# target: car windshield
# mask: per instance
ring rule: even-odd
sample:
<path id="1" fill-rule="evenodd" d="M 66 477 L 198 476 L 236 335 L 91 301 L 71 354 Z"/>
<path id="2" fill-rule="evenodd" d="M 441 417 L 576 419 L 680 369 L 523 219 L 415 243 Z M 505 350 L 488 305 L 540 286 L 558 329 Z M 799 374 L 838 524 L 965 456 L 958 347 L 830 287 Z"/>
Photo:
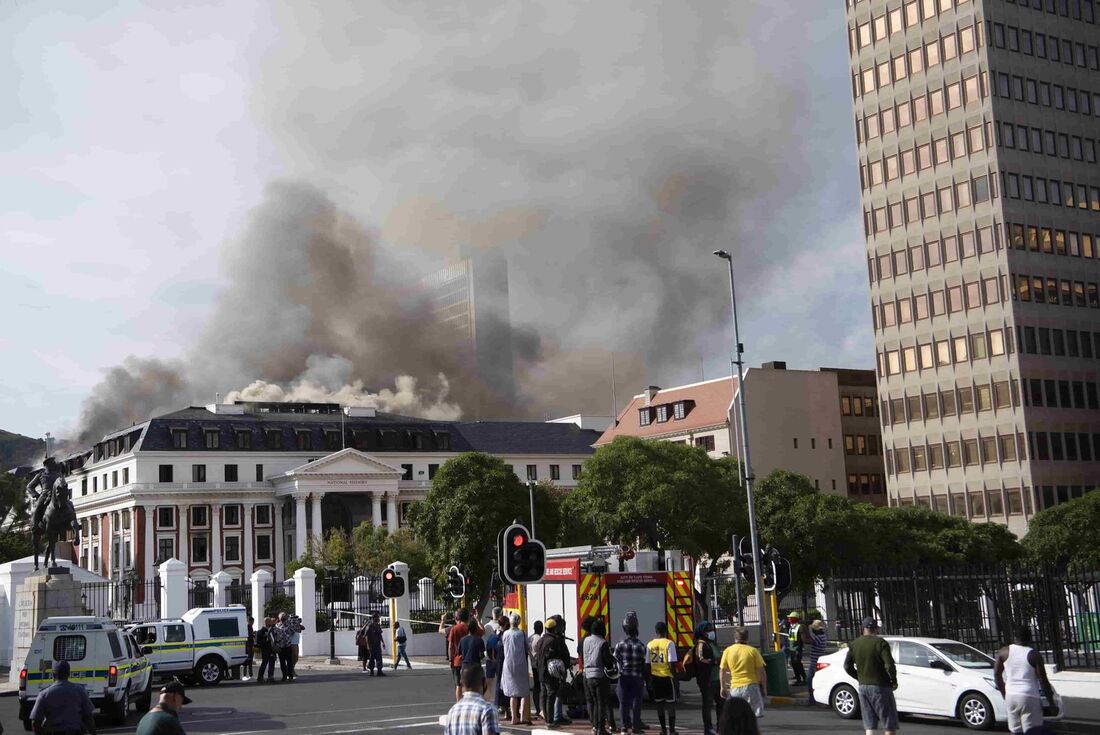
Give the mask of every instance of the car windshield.
<path id="1" fill-rule="evenodd" d="M 932 647 L 937 651 L 942 654 L 958 666 L 969 669 L 991 669 L 994 665 L 993 659 L 981 652 L 963 643 L 932 643 Z"/>

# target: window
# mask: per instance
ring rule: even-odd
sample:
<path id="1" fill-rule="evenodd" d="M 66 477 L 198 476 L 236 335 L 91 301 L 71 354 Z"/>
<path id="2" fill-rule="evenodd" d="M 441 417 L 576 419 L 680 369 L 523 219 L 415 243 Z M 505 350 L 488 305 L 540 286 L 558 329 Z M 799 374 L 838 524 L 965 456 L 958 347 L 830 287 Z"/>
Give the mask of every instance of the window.
<path id="1" fill-rule="evenodd" d="M 296 431 L 296 443 L 298 451 L 312 451 L 312 435 L 310 431 L 306 430 L 304 431 Z"/>
<path id="2" fill-rule="evenodd" d="M 228 464 L 224 466 L 224 474 L 225 482 L 238 482 L 238 466 L 235 464 Z"/>
<path id="3" fill-rule="evenodd" d="M 187 429 L 172 429 L 173 447 L 176 449 L 187 449 Z"/>
<path id="4" fill-rule="evenodd" d="M 269 430 L 266 434 L 266 441 L 269 449 L 276 449 L 274 450 L 282 449 L 283 445 L 283 433 L 279 430 Z"/>
<path id="5" fill-rule="evenodd" d="M 707 452 L 715 452 L 715 439 L 713 435 L 707 435 L 700 437 L 695 437 L 694 442 L 695 446 L 703 448 Z"/>
<path id="6" fill-rule="evenodd" d="M 158 466 L 158 481 L 164 483 L 169 483 L 173 482 L 173 466 L 169 464 L 162 464 Z"/>
<path id="7" fill-rule="evenodd" d="M 237 430 L 235 433 L 235 441 L 237 449 L 247 450 L 252 448 L 252 432 L 247 430 Z"/>
<path id="8" fill-rule="evenodd" d="M 238 535 L 227 535 L 224 539 L 224 562 L 241 562 L 241 537 Z"/>
<path id="9" fill-rule="evenodd" d="M 157 528 L 168 529 L 175 527 L 175 515 L 173 507 L 158 507 L 156 510 L 156 524 Z"/>
<path id="10" fill-rule="evenodd" d="M 158 542 L 156 563 L 159 564 L 175 556 L 174 539 L 170 537 L 159 537 Z"/>
<path id="11" fill-rule="evenodd" d="M 272 558 L 272 536 L 269 534 L 258 534 L 256 537 L 256 553 L 257 561 L 270 561 Z"/>
<path id="12" fill-rule="evenodd" d="M 208 563 L 208 536 L 204 534 L 202 535 L 195 535 L 191 536 L 191 551 L 192 563 L 199 564 L 204 564 Z"/>
<path id="13" fill-rule="evenodd" d="M 673 404 L 673 415 L 675 420 L 681 420 L 685 418 L 686 414 L 686 406 L 684 401 L 680 401 Z"/>
<path id="14" fill-rule="evenodd" d="M 581 475 L 582 465 L 574 464 L 572 467 L 572 480 L 579 480 Z"/>
<path id="15" fill-rule="evenodd" d="M 206 482 L 206 466 L 203 464 L 194 464 L 192 467 L 192 482 L 199 483 Z"/>
<path id="16" fill-rule="evenodd" d="M 668 405 L 666 404 L 664 405 L 660 405 L 656 407 L 656 421 L 659 423 L 663 423 L 668 421 L 669 417 Z"/>
<path id="17" fill-rule="evenodd" d="M 403 471 L 401 480 L 409 481 L 413 480 L 413 464 L 400 464 Z"/>
<path id="18" fill-rule="evenodd" d="M 219 449 L 220 433 L 217 429 L 209 430 L 204 430 L 204 447 L 207 449 Z"/>
<path id="19" fill-rule="evenodd" d="M 263 526 L 271 525 L 272 521 L 272 510 L 271 505 L 256 505 L 255 512 L 256 525 Z"/>
<path id="20" fill-rule="evenodd" d="M 211 618 L 209 621 L 209 633 L 211 638 L 238 638 L 241 634 L 237 617 L 231 617 L 229 618 Z"/>
<path id="21" fill-rule="evenodd" d="M 560 480 L 560 465 L 556 464 L 550 464 L 550 479 L 553 481 Z"/>
<path id="22" fill-rule="evenodd" d="M 241 506 L 234 504 L 224 506 L 223 510 L 224 516 L 224 521 L 226 526 L 240 526 L 241 522 Z"/>
<path id="23" fill-rule="evenodd" d="M 428 464 L 428 474 L 429 480 L 433 480 L 437 473 L 439 468 L 439 464 Z"/>
<path id="24" fill-rule="evenodd" d="M 180 643 L 185 642 L 186 638 L 184 624 L 170 624 L 164 626 L 164 643 Z"/>
<path id="25" fill-rule="evenodd" d="M 651 422 L 651 410 L 649 407 L 645 407 L 638 410 L 639 414 L 639 424 L 642 426 L 648 426 Z"/>
<path id="26" fill-rule="evenodd" d="M 56 661 L 77 661 L 85 659 L 87 642 L 85 635 L 60 635 L 54 638 L 53 647 L 53 659 Z"/>
<path id="27" fill-rule="evenodd" d="M 191 526 L 199 528 L 208 526 L 208 508 L 205 506 L 192 506 L 190 509 L 190 517 Z"/>
<path id="28" fill-rule="evenodd" d="M 262 482 L 264 479 L 264 464 L 255 464 L 255 482 Z"/>
<path id="29" fill-rule="evenodd" d="M 533 464 L 527 464 L 526 469 L 527 481 L 537 481 L 538 479 L 537 465 Z"/>

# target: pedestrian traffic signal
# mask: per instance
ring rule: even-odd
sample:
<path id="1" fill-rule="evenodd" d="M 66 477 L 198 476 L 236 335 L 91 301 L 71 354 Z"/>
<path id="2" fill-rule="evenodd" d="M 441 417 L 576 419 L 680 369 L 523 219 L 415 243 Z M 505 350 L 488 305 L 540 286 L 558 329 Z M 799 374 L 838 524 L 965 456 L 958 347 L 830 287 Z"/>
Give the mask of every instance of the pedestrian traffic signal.
<path id="1" fill-rule="evenodd" d="M 501 575 L 508 583 L 516 585 L 540 582 L 545 574 L 546 558 L 546 548 L 541 542 L 531 538 L 527 529 L 522 524 L 513 524 L 500 535 L 500 546 L 498 550 L 498 558 L 502 562 L 500 566 Z"/>
<path id="2" fill-rule="evenodd" d="M 448 569 L 447 576 L 447 591 L 453 599 L 460 599 L 465 596 L 466 580 L 458 566 L 453 565 Z"/>
<path id="3" fill-rule="evenodd" d="M 388 599 L 402 597 L 405 593 L 405 580 L 392 568 L 386 568 L 382 575 L 382 588 L 383 596 Z"/>

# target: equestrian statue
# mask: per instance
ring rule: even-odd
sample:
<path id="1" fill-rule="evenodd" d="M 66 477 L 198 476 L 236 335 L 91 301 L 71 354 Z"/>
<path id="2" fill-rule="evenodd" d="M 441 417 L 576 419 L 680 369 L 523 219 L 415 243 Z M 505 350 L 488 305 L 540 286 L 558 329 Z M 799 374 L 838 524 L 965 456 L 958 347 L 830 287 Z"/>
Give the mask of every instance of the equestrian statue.
<path id="1" fill-rule="evenodd" d="M 45 537 L 46 544 L 42 561 L 49 568 L 51 560 L 56 565 L 56 542 L 65 539 L 66 532 L 71 529 L 73 533 L 73 545 L 80 545 L 80 528 L 71 499 L 70 489 L 54 458 L 47 456 L 43 462 L 43 468 L 29 482 L 26 487 L 28 493 L 35 501 L 32 519 L 31 538 L 34 557 L 35 571 L 39 569 L 38 559 L 41 539 Z"/>

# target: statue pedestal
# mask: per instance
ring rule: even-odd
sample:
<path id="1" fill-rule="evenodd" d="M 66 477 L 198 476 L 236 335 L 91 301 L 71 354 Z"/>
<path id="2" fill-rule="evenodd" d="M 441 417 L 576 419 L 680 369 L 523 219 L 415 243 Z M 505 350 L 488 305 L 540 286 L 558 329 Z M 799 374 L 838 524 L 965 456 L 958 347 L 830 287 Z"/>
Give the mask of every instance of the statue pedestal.
<path id="1" fill-rule="evenodd" d="M 86 615 L 81 597 L 83 584 L 72 577 L 68 567 L 50 567 L 48 573 L 39 572 L 27 577 L 18 589 L 14 626 L 13 648 L 9 679 L 11 683 L 18 683 L 19 676 L 39 624 L 48 617 Z M 38 662 L 30 662 L 33 667 L 38 668 Z"/>

